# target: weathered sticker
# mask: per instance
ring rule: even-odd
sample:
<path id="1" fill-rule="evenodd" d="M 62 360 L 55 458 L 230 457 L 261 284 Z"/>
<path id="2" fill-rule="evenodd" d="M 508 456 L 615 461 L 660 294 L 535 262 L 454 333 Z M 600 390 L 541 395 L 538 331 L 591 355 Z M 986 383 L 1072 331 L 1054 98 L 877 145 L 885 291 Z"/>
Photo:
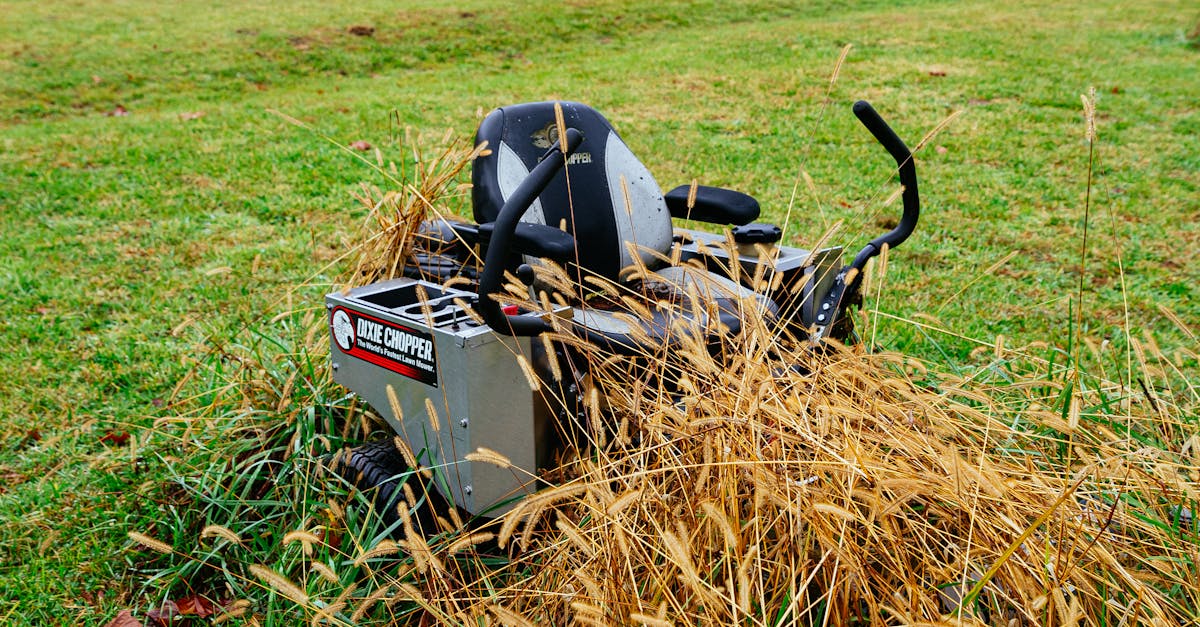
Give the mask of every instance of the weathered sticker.
<path id="1" fill-rule="evenodd" d="M 330 325 L 334 342 L 342 352 L 437 388 L 437 369 L 432 334 L 384 320 L 344 307 L 337 307 L 332 311 Z"/>

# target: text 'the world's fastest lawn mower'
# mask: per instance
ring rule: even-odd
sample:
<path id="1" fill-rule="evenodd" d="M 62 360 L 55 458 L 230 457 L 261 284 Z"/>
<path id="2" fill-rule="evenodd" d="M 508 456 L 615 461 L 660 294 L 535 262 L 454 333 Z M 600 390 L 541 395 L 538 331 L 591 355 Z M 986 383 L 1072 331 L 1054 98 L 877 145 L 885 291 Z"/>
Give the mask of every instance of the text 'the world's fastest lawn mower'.
<path id="1" fill-rule="evenodd" d="M 715 351 L 740 332 L 748 309 L 777 321 L 780 332 L 818 348 L 827 337 L 845 343 L 856 342 L 848 309 L 858 304 L 863 267 L 886 246 L 895 248 L 913 232 L 920 214 L 915 166 L 910 150 L 868 103 L 858 101 L 853 112 L 897 162 L 904 211 L 896 228 L 872 240 L 844 267 L 839 246 L 812 251 L 781 245 L 781 228 L 758 222 L 759 204 L 753 197 L 731 190 L 693 185 L 662 193 L 650 172 L 640 163 L 602 115 L 584 104 L 543 102 L 497 108 L 482 120 L 475 142 L 485 146 L 472 163 L 474 225 L 434 218 L 422 224 L 404 276 L 327 295 L 333 377 L 376 409 L 407 448 L 407 460 L 389 439 L 348 451 L 340 460 L 341 473 L 361 488 L 377 489 L 376 503 L 391 508 L 398 484 L 415 475 L 412 463 L 433 472 L 427 495 L 473 516 L 496 517 L 545 484 L 538 474 L 551 468 L 565 441 L 561 434 L 577 423 L 588 360 L 579 358 L 579 348 L 537 337 L 562 328 L 598 351 L 636 361 L 643 355 L 672 350 L 687 327 Z M 597 285 L 608 285 L 645 298 L 649 306 L 623 309 L 621 299 L 605 299 Z M 672 226 L 672 217 L 733 228 L 725 236 Z M 525 304 L 503 304 L 506 285 L 515 279 L 534 296 Z M 471 454 L 483 447 L 508 459 L 511 469 L 500 468 Z"/>

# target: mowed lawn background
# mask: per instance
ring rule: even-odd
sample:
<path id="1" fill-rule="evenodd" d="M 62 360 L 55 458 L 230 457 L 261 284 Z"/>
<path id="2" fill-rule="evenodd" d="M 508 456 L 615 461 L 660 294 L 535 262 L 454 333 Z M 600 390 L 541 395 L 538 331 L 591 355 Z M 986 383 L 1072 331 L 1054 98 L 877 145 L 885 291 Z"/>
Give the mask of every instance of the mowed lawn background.
<path id="1" fill-rule="evenodd" d="M 359 182 L 389 183 L 338 145 L 364 140 L 398 163 L 412 155 L 404 136 L 471 136 L 482 112 L 503 104 L 555 98 L 584 101 L 604 113 L 666 189 L 693 180 L 751 192 L 762 202 L 766 219 L 786 224 L 788 244 L 807 245 L 842 220 L 834 241 L 854 249 L 889 227 L 898 207 L 881 205 L 894 188 L 888 157 L 849 113 L 854 99 L 869 99 L 911 146 L 954 112 L 963 112 L 917 155 L 924 211 L 916 235 L 892 255 L 882 296 L 868 298 L 876 343 L 954 368 L 970 366 L 977 342 L 1065 344 L 1084 261 L 1083 333 L 1097 343 L 1152 333 L 1162 347 L 1182 350 L 1181 370 L 1196 372 L 1194 336 L 1200 324 L 1200 274 L 1192 257 L 1200 245 L 1200 50 L 1195 40 L 1200 11 L 1190 2 L 688 2 L 680 1 L 466 2 L 449 9 L 440 3 L 200 3 L 0 1 L 0 422 L 0 624 L 104 624 L 118 609 L 141 604 L 148 576 L 126 533 L 173 517 L 162 470 L 171 450 L 139 447 L 158 419 L 171 414 L 174 389 L 204 345 L 234 340 L 244 326 L 292 309 L 318 307 L 365 212 L 351 196 Z M 1086 256 L 1082 252 L 1090 157 L 1080 95 L 1097 89 L 1097 129 Z M 832 88 L 830 76 L 845 45 L 853 45 Z M 313 130 L 296 127 L 274 111 L 298 118 Z"/>

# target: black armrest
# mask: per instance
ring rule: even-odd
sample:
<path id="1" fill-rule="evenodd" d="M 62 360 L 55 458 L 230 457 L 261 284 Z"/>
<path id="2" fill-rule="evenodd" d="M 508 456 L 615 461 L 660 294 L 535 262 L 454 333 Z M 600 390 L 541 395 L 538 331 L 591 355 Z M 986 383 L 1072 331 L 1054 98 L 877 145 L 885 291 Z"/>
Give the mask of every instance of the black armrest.
<path id="1" fill-rule="evenodd" d="M 470 224 L 462 222 L 452 222 L 445 220 L 439 220 L 440 224 L 438 226 L 442 239 L 460 239 L 469 246 L 473 246 L 478 243 L 480 239 L 478 225 Z M 451 233 L 445 233 L 448 228 Z"/>
<path id="2" fill-rule="evenodd" d="M 513 252 L 552 260 L 560 263 L 575 260 L 575 238 L 570 234 L 557 228 L 540 224 L 519 222 L 516 225 L 510 245 Z M 478 224 L 478 235 L 482 242 L 489 242 L 494 228 L 494 223 Z"/>
<path id="3" fill-rule="evenodd" d="M 705 186 L 697 186 L 694 205 L 689 209 L 688 202 L 691 186 L 683 185 L 668 192 L 664 197 L 670 214 L 676 218 L 696 220 L 709 223 L 731 225 L 746 225 L 759 217 L 760 209 L 758 201 L 749 195 L 735 191 L 721 188 Z"/>

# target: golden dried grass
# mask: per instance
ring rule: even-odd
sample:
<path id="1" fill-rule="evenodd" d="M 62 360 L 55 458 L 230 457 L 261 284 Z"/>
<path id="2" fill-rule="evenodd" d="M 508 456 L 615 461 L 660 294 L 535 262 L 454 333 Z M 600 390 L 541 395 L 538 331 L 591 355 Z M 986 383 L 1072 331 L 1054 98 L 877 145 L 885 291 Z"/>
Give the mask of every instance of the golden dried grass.
<path id="1" fill-rule="evenodd" d="M 1123 404 L 1120 416 L 1086 415 L 1098 397 L 1067 389 L 1065 411 L 1051 410 L 1071 383 L 1032 357 L 1012 385 L 932 375 L 928 366 L 908 357 L 830 345 L 823 351 L 782 343 L 773 323 L 748 306 L 743 334 L 716 356 L 690 337 L 706 330 L 679 327 L 680 350 L 650 351 L 634 360 L 606 355 L 560 325 L 553 338 L 585 350 L 592 387 L 584 404 L 589 431 L 558 473 L 564 482 L 527 499 L 494 524 L 500 546 L 517 547 L 503 567 L 480 567 L 465 547 L 476 543 L 471 535 L 421 547 L 421 565 L 443 553 L 442 569 L 419 569 L 424 611 L 439 616 L 473 616 L 506 624 L 844 624 L 855 621 L 886 623 L 1091 624 L 1183 621 L 1196 612 L 1196 594 L 1177 593 L 1191 584 L 1198 543 L 1170 525 L 1173 506 L 1199 495 L 1193 459 L 1144 445 L 1128 434 L 1159 431 L 1164 423 L 1181 424 L 1186 409 L 1140 399 Z M 1169 374 L 1152 366 L 1169 359 L 1137 342 L 1143 378 L 1158 380 Z M 588 289 L 629 301 L 624 289 L 589 276 Z M 995 344 L 996 357 L 1030 354 L 1002 346 Z"/>
<path id="2" fill-rule="evenodd" d="M 410 137 L 408 142 L 413 148 L 413 172 L 403 172 L 392 162 L 384 163 L 382 157 L 378 155 L 376 167 L 395 183 L 398 189 L 388 190 L 364 183 L 353 196 L 368 213 L 356 247 L 349 286 L 363 285 L 400 276 L 418 238 L 418 225 L 430 215 L 452 216 L 459 212 L 469 186 L 463 179 L 462 173 L 476 156 L 487 153 L 486 145 L 474 146 L 446 134 L 435 151 L 422 151 L 420 147 L 427 142 Z"/>
<path id="3" fill-rule="evenodd" d="M 993 623 L 1069 623 L 1080 617 L 1176 621 L 1185 616 L 1167 591 L 1187 584 L 1196 546 L 1147 521 L 1171 519 L 1166 505 L 1196 491 L 1183 460 L 1154 451 L 1155 461 L 1137 441 L 1077 425 L 1072 439 L 1037 428 L 1047 412 L 1016 415 L 1006 405 L 1012 394 L 983 385 L 937 390 L 914 385 L 895 364 L 909 360 L 838 347 L 822 354 L 776 344 L 767 324 L 752 324 L 738 345 L 773 346 L 770 352 L 730 350 L 720 365 L 698 352 L 659 356 L 662 368 L 688 373 L 686 400 L 649 386 L 631 385 L 619 362 L 594 359 L 608 405 L 606 424 L 627 420 L 635 426 L 627 444 L 613 443 L 568 467 L 570 497 L 545 501 L 535 495 L 504 521 L 536 528 L 512 568 L 518 572 L 536 564 L 533 576 L 511 583 L 505 591 L 509 609 L 551 624 L 600 617 L 611 625 L 642 621 L 666 602 L 666 616 L 680 624 L 791 623 L 844 624 L 856 619 L 903 624 L 937 621 L 950 614 Z M 1055 464 L 1062 446 L 1072 447 L 1070 468 Z M 1147 508 L 1138 513 L 1120 505 L 1131 497 Z M 569 588 L 587 591 L 568 596 L 545 594 Z M 1156 420 L 1153 416 L 1129 415 L 1128 421 Z M 787 367 L 804 363 L 804 373 Z"/>

